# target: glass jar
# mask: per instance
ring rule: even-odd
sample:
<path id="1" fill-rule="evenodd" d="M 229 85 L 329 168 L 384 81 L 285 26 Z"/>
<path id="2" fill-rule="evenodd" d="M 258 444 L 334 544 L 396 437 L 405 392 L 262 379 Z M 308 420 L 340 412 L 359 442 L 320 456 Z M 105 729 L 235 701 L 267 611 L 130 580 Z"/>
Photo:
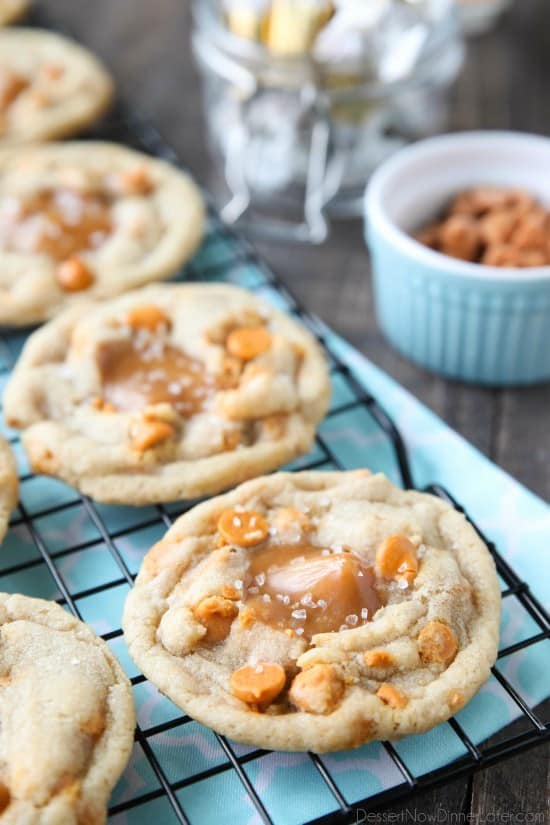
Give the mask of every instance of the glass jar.
<path id="1" fill-rule="evenodd" d="M 331 216 L 360 215 L 365 184 L 373 169 L 390 154 L 408 142 L 441 130 L 446 122 L 448 92 L 462 65 L 464 51 L 452 0 L 409 0 L 411 6 L 423 3 L 430 9 L 426 26 L 412 26 L 407 38 L 392 47 L 391 30 L 375 61 L 372 56 L 327 62 L 308 55 L 276 57 L 259 43 L 238 37 L 228 30 L 220 0 L 194 0 L 193 48 L 202 76 L 207 132 L 221 185 L 222 216 L 228 223 L 245 222 L 248 227 L 275 236 L 320 243 L 327 238 Z"/>
<path id="2" fill-rule="evenodd" d="M 464 32 L 468 35 L 478 35 L 487 32 L 497 21 L 499 17 L 505 10 L 511 6 L 513 0 L 458 0 L 459 12 L 461 22 Z"/>

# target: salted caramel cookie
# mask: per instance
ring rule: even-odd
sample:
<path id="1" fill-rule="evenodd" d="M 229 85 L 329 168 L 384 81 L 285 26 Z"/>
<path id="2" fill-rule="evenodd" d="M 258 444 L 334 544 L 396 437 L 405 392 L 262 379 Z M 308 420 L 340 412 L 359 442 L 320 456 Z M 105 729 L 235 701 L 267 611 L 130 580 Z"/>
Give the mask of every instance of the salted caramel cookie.
<path id="1" fill-rule="evenodd" d="M 113 95 L 113 84 L 107 71 L 93 54 L 78 44 L 56 33 L 39 29 L 11 28 L 0 31 L 0 146 L 19 145 L 26 142 L 50 140 L 73 135 L 99 118 L 111 103 Z"/>
<path id="2" fill-rule="evenodd" d="M 0 0 L 0 26 L 4 26 L 16 21 L 23 17 L 30 7 L 30 0 Z"/>
<path id="3" fill-rule="evenodd" d="M 161 502 L 213 493 L 279 466 L 310 448 L 317 424 L 327 410 L 330 383 L 324 358 L 311 333 L 290 318 L 242 289 L 223 284 L 183 284 L 147 287 L 106 303 L 76 307 L 31 335 L 4 394 L 5 419 L 13 426 L 24 428 L 23 442 L 34 471 L 58 476 L 97 500 L 133 504 Z"/>
<path id="4" fill-rule="evenodd" d="M 16 463 L 12 450 L 8 444 L 4 439 L 0 438 L 0 542 L 6 533 L 10 516 L 18 501 L 18 477 Z"/>
<path id="5" fill-rule="evenodd" d="M 74 142 L 39 146 L 0 154 L 0 324 L 15 326 L 44 321 L 65 307 L 82 301 L 83 297 L 104 299 L 142 285 L 169 277 L 193 254 L 203 235 L 204 211 L 200 192 L 188 176 L 170 165 L 119 145 L 93 142 Z"/>
<path id="6" fill-rule="evenodd" d="M 282 473 L 248 482 L 228 494 L 201 504 L 180 517 L 162 540 L 148 552 L 126 604 L 123 625 L 130 652 L 137 665 L 158 688 L 194 718 L 235 740 L 271 749 L 328 751 L 354 747 L 373 739 L 393 739 L 428 730 L 460 709 L 487 679 L 497 653 L 500 596 L 494 563 L 487 549 L 465 518 L 437 497 L 398 489 L 383 476 L 358 471 L 345 473 Z"/>
<path id="7" fill-rule="evenodd" d="M 2 592 L 0 596 L 0 819 L 3 825 L 73 825 L 86 822 L 99 825 L 105 821 L 109 794 L 126 765 L 132 748 L 135 719 L 131 686 L 120 665 L 105 643 L 94 635 L 90 629 L 55 603 Z"/>

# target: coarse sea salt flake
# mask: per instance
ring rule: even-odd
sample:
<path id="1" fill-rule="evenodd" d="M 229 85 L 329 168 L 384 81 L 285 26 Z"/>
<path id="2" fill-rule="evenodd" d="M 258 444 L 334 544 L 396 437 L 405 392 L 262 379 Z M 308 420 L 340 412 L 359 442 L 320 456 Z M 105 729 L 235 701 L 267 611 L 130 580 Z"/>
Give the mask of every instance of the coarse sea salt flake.
<path id="1" fill-rule="evenodd" d="M 347 615 L 345 620 L 347 625 L 355 626 L 358 622 L 358 616 L 355 614 L 351 614 Z"/>
<path id="2" fill-rule="evenodd" d="M 361 618 L 365 620 L 366 619 L 368 618 L 368 614 L 369 614 L 368 608 L 364 607 L 361 611 Z"/>
<path id="3" fill-rule="evenodd" d="M 302 628 L 296 628 L 295 633 L 300 636 L 304 633 L 304 629 Z"/>
<path id="4" fill-rule="evenodd" d="M 292 617 L 298 620 L 305 620 L 307 616 L 306 610 L 304 609 L 297 609 L 292 611 Z"/>

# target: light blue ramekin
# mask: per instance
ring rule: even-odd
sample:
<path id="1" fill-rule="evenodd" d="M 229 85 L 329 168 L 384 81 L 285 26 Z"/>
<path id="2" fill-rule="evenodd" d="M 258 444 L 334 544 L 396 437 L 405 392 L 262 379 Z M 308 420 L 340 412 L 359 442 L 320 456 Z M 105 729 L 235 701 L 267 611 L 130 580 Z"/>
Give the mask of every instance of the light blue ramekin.
<path id="1" fill-rule="evenodd" d="M 378 169 L 368 185 L 365 200 L 366 234 L 372 258 L 375 300 L 379 324 L 391 343 L 402 353 L 424 367 L 451 378 L 492 385 L 527 384 L 550 379 L 550 267 L 522 269 L 489 267 L 465 262 L 437 253 L 415 241 L 410 234 L 435 218 L 454 195 L 467 188 L 485 185 L 525 189 L 549 207 L 550 203 L 550 139 L 512 132 L 469 132 L 431 138 L 400 151 Z"/>

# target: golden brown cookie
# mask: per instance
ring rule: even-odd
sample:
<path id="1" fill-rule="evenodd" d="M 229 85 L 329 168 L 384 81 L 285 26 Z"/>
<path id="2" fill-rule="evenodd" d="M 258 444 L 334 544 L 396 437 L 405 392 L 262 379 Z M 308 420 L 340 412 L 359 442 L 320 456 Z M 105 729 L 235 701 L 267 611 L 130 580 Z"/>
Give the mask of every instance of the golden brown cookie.
<path id="1" fill-rule="evenodd" d="M 69 825 L 73 823 L 104 823 L 110 792 L 127 763 L 132 748 L 135 719 L 131 686 L 120 665 L 105 643 L 94 635 L 90 629 L 55 603 L 3 592 L 0 597 L 0 817 L 3 825 Z"/>
<path id="2" fill-rule="evenodd" d="M 201 193 L 187 175 L 166 163 L 119 145 L 93 142 L 69 142 L 0 153 L 0 325 L 19 326 L 43 321 L 85 298 L 105 299 L 145 284 L 170 277 L 191 257 L 203 237 L 204 209 Z"/>
<path id="3" fill-rule="evenodd" d="M 123 627 L 132 658 L 149 679 L 192 717 L 235 740 L 270 749 L 328 751 L 357 746 L 372 739 L 393 739 L 427 730 L 451 716 L 470 699 L 487 678 L 497 654 L 500 594 L 494 563 L 485 545 L 463 516 L 435 496 L 398 489 L 383 476 L 361 471 L 345 473 L 283 473 L 250 481 L 230 493 L 201 504 L 184 514 L 147 554 L 125 608 Z"/>
<path id="4" fill-rule="evenodd" d="M 312 335 L 301 325 L 244 290 L 224 284 L 185 284 L 150 287 L 98 305 L 83 305 L 63 315 L 31 335 L 5 391 L 5 416 L 10 425 L 24 429 L 23 442 L 34 471 L 55 475 L 100 501 L 136 504 L 167 501 L 218 492 L 251 477 L 275 469 L 310 448 L 316 428 L 328 405 L 330 386 L 325 359 Z"/>
<path id="5" fill-rule="evenodd" d="M 42 141 L 74 135 L 100 117 L 111 103 L 113 96 L 113 83 L 107 71 L 95 56 L 82 46 L 56 33 L 39 29 L 11 28 L 0 30 L 0 146 L 14 146 L 33 141 Z"/>

